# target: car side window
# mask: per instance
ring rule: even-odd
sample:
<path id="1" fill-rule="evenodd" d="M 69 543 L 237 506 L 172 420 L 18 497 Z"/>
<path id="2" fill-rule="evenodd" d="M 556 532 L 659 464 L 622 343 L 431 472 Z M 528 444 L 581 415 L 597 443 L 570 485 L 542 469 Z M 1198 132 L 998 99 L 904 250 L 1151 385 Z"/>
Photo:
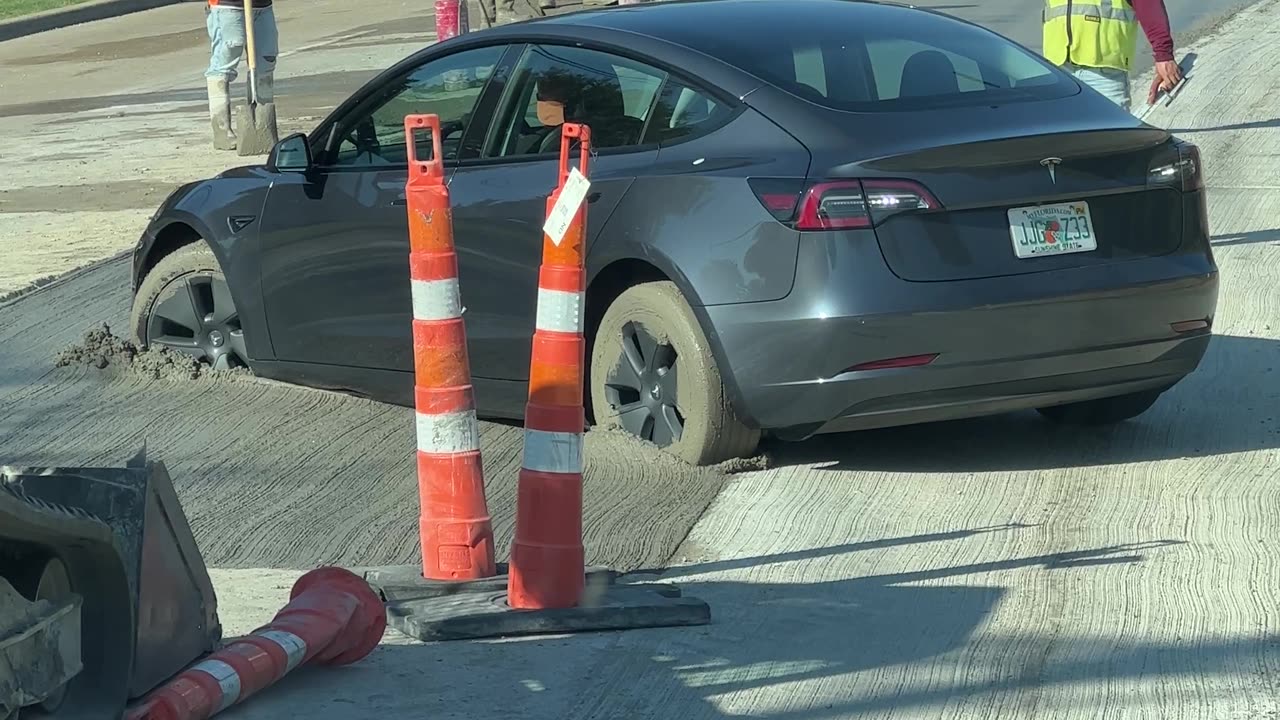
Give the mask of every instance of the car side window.
<path id="1" fill-rule="evenodd" d="M 588 49 L 558 46 L 530 46 L 515 71 L 509 95 L 503 106 L 493 145 L 488 154 L 493 157 L 517 157 L 559 153 L 561 125 L 566 122 L 585 123 L 591 128 L 593 149 L 608 149 L 640 145 L 645 126 L 653 111 L 656 97 L 666 78 L 664 71 L 614 55 Z"/>
<path id="2" fill-rule="evenodd" d="M 648 143 L 669 143 L 684 137 L 713 129 L 722 124 L 733 112 L 731 108 L 702 92 L 672 78 L 668 78 L 657 99 L 643 142 Z"/>
<path id="3" fill-rule="evenodd" d="M 379 95 L 382 99 L 357 111 L 356 117 L 340 126 L 340 138 L 331 167 L 382 167 L 407 165 L 404 126 L 405 115 L 433 112 L 440 117 L 445 161 L 458 159 L 461 141 L 485 85 L 506 50 L 505 45 L 466 50 L 425 64 L 393 84 Z M 431 157 L 431 140 L 428 133 L 421 133 L 418 140 L 417 157 Z"/>

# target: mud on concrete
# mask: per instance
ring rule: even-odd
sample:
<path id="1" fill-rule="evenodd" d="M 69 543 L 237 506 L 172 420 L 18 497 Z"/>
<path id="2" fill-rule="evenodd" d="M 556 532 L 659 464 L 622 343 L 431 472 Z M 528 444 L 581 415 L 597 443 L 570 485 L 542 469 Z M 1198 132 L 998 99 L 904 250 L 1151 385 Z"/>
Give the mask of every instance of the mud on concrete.
<path id="1" fill-rule="evenodd" d="M 193 380 L 214 376 L 229 380 L 238 377 L 251 377 L 251 373 L 245 368 L 215 370 L 182 353 L 160 346 L 141 348 L 129 340 L 123 339 L 115 335 L 108 324 L 104 324 L 86 332 L 82 340 L 65 348 L 56 356 L 54 364 L 57 368 L 86 365 L 97 369 L 118 372 L 133 372 L 152 379 Z"/>

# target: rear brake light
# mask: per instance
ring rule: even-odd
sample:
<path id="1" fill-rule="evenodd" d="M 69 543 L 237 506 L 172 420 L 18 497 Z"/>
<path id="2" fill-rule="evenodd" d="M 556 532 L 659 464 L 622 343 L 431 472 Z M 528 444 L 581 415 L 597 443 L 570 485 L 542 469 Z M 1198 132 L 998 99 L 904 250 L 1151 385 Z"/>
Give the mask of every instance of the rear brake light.
<path id="1" fill-rule="evenodd" d="M 914 181 L 873 179 L 865 180 L 838 180 L 813 183 L 801 192 L 789 181 L 776 179 L 752 179 L 750 183 L 761 203 L 779 220 L 785 222 L 794 220 L 793 225 L 797 230 L 826 230 L 870 228 L 878 225 L 894 215 L 907 212 L 941 209 L 941 205 L 927 189 Z"/>
<path id="2" fill-rule="evenodd" d="M 872 223 L 861 184 L 857 181 L 842 181 L 815 184 L 807 190 L 800 202 L 799 216 L 796 223 L 796 228 L 802 230 L 819 230 L 865 228 L 871 227 Z"/>
<path id="3" fill-rule="evenodd" d="M 1149 170 L 1148 183 L 1152 185 L 1171 186 L 1186 192 L 1198 191 L 1204 188 L 1204 178 L 1201 157 L 1197 145 L 1183 142 L 1177 145 L 1177 159 L 1170 161 L 1166 158 Z"/>

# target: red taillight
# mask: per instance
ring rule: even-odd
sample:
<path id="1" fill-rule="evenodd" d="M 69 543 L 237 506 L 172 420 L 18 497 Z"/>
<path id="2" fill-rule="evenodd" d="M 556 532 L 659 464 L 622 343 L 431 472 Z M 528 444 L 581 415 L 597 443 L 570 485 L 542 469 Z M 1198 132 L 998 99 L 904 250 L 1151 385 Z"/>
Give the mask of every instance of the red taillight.
<path id="1" fill-rule="evenodd" d="M 808 188 L 800 202 L 800 208 L 795 227 L 800 230 L 821 230 L 866 228 L 872 225 L 861 183 L 857 181 L 820 182 Z"/>
<path id="2" fill-rule="evenodd" d="M 799 192 L 786 187 L 795 181 L 772 179 L 752 179 L 750 184 L 763 205 L 780 221 L 790 221 L 797 230 L 863 229 L 873 227 L 899 213 L 940 209 L 941 205 L 925 187 L 913 181 L 873 179 L 863 180 L 837 180 L 816 182 Z"/>

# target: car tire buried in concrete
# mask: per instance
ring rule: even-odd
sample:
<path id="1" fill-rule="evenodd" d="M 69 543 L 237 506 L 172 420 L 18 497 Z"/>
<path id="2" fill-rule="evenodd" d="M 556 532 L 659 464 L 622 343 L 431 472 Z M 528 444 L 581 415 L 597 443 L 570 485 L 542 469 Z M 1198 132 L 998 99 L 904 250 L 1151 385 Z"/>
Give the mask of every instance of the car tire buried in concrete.
<path id="1" fill-rule="evenodd" d="M 1075 403 L 1039 408 L 1038 413 L 1053 422 L 1066 425 L 1091 426 L 1102 426 L 1116 424 L 1137 417 L 1152 407 L 1159 397 L 1167 388 L 1160 388 Z"/>
<path id="2" fill-rule="evenodd" d="M 760 431 L 742 424 L 732 407 L 707 340 L 687 302 L 673 282 L 663 281 L 640 284 L 623 292 L 606 311 L 596 332 L 591 359 L 590 394 L 597 425 L 618 428 L 655 444 L 694 465 L 712 464 L 753 453 L 760 441 Z"/>
<path id="3" fill-rule="evenodd" d="M 218 370 L 248 367 L 246 346 L 238 314 L 225 278 L 216 258 L 204 242 L 182 247 L 161 259 L 143 279 L 135 296 L 130 323 L 133 337 L 140 347 L 162 346 L 189 356 Z"/>

